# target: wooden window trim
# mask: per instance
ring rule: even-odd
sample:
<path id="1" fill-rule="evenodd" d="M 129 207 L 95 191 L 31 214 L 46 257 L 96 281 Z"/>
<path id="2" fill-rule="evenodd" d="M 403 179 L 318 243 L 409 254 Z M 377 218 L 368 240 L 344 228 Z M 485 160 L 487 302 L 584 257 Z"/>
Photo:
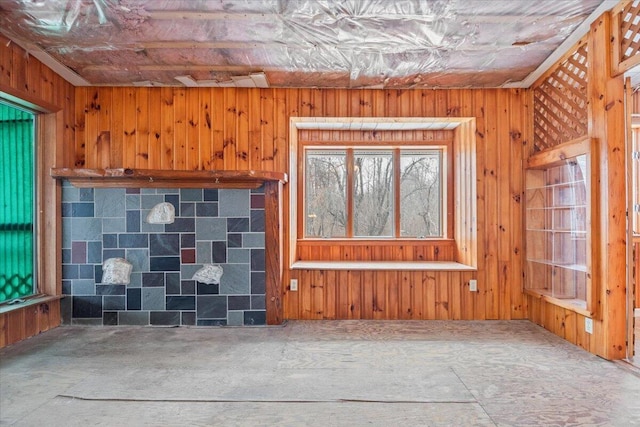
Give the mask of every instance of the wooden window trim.
<path id="1" fill-rule="evenodd" d="M 454 209 L 448 212 L 447 225 L 454 229 L 449 235 L 451 239 L 442 240 L 443 244 L 449 246 L 453 243 L 453 256 L 441 260 L 455 262 L 476 269 L 478 264 L 477 256 L 478 234 L 477 220 L 476 157 L 476 119 L 472 117 L 453 118 L 443 117 L 418 118 L 412 117 L 378 118 L 326 117 L 290 117 L 289 140 L 290 184 L 286 190 L 290 205 L 287 255 L 289 269 L 298 261 L 298 244 L 313 244 L 309 239 L 299 240 L 302 231 L 299 227 L 298 214 L 302 212 L 302 201 L 298 194 L 298 177 L 302 177 L 303 166 L 299 160 L 299 153 L 302 149 L 299 133 L 309 129 L 352 130 L 368 129 L 387 130 L 408 129 L 453 130 L 454 134 L 450 157 L 453 165 L 447 172 L 452 174 L 451 184 L 446 197 L 451 199 Z M 349 244 L 374 246 L 379 245 L 394 246 L 395 239 L 367 239 L 360 243 L 360 239 L 349 239 Z M 341 243 L 330 239 L 331 253 L 338 253 L 337 247 Z M 426 241 L 433 247 L 434 239 L 414 239 L 417 246 Z M 329 142 L 315 141 L 313 145 L 336 145 Z M 325 239 L 315 240 L 319 246 L 327 246 Z M 398 248 L 406 244 L 407 238 L 397 242 Z M 442 141 L 428 141 L 431 145 L 441 145 Z M 413 145 L 428 145 L 423 141 L 416 141 Z M 389 140 L 383 145 L 393 145 Z M 371 145 L 381 145 L 378 141 Z M 315 261 L 311 259 L 303 261 Z"/>

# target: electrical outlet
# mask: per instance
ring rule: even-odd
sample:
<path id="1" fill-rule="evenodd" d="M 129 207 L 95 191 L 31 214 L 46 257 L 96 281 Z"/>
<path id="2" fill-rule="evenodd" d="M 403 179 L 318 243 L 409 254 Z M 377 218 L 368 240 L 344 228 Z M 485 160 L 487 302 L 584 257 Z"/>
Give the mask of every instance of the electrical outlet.
<path id="1" fill-rule="evenodd" d="M 470 280 L 469 281 L 469 290 L 472 292 L 477 292 L 478 290 L 477 285 L 477 281 L 476 279 L 472 279 Z"/>
<path id="2" fill-rule="evenodd" d="M 290 291 L 297 291 L 298 289 L 298 280 L 296 279 L 291 279 L 290 282 Z"/>
<path id="3" fill-rule="evenodd" d="M 589 318 L 585 318 L 585 332 L 589 334 L 592 334 L 593 332 L 593 319 Z"/>

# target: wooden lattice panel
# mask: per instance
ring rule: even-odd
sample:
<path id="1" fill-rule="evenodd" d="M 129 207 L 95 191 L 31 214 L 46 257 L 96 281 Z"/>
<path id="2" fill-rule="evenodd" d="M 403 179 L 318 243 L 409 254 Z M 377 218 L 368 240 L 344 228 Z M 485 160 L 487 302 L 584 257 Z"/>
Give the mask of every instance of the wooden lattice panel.
<path id="1" fill-rule="evenodd" d="M 640 0 L 634 0 L 625 6 L 620 13 L 621 20 L 620 24 L 621 62 L 634 56 L 640 52 Z"/>
<path id="2" fill-rule="evenodd" d="M 577 49 L 556 67 L 534 90 L 534 139 L 533 152 L 537 152 L 580 137 L 587 135 L 588 116 L 587 107 L 587 70 L 588 64 L 587 43 L 580 43 Z"/>

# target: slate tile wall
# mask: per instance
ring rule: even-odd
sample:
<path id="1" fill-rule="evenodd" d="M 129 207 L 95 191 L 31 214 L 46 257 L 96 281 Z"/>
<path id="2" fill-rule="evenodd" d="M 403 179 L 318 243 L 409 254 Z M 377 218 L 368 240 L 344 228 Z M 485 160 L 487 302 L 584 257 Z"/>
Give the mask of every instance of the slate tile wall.
<path id="1" fill-rule="evenodd" d="M 102 325 L 265 325 L 264 195 L 262 190 L 192 189 L 78 189 L 65 182 L 62 191 L 63 241 L 62 258 L 63 293 L 67 296 L 62 301 L 63 322 L 67 324 Z M 101 284 L 103 261 L 114 256 L 127 259 L 133 266 L 129 285 Z M 148 224 L 145 220 L 150 209 L 160 202 L 169 202 L 175 207 L 176 217 L 174 224 Z M 205 263 L 221 264 L 224 272 L 219 285 L 209 285 L 191 280 L 193 274 Z"/>

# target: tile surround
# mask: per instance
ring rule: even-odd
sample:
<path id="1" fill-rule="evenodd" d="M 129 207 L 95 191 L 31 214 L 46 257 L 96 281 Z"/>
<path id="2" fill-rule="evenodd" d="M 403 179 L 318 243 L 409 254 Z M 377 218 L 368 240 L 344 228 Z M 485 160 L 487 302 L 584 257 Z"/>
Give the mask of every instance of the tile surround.
<path id="1" fill-rule="evenodd" d="M 266 324 L 264 273 L 264 195 L 262 190 L 162 189 L 78 189 L 64 181 L 62 198 L 63 226 L 63 290 L 68 300 L 63 306 L 63 320 L 67 324 L 98 325 L 262 325 Z M 112 257 L 124 257 L 132 264 L 131 284 L 125 286 L 102 284 L 102 261 Z M 159 202 L 170 202 L 177 211 L 174 224 L 147 224 L 145 220 L 150 209 Z M 224 272 L 219 286 L 193 282 L 190 278 L 205 263 L 221 264 Z"/>

